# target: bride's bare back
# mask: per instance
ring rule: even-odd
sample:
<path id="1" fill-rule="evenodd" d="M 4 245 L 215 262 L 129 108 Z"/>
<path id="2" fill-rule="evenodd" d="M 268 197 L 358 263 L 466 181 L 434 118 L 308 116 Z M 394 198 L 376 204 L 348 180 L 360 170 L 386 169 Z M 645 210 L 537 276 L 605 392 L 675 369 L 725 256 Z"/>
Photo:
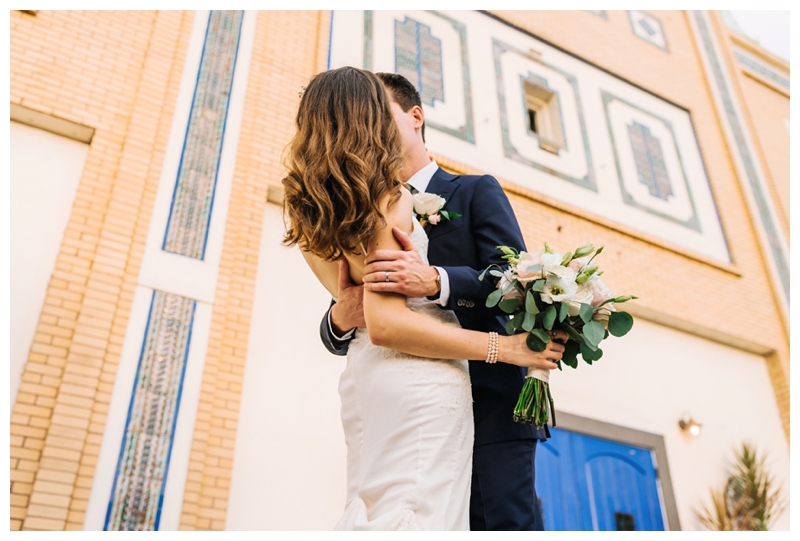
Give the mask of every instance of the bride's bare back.
<path id="1" fill-rule="evenodd" d="M 410 234 L 413 229 L 412 217 L 413 205 L 413 197 L 407 190 L 403 189 L 399 200 L 391 208 L 386 208 L 386 201 L 382 202 L 381 209 L 386 221 L 386 228 L 390 229 L 396 225 Z M 325 261 L 307 252 L 301 250 L 305 259 L 317 278 L 333 297 L 338 297 L 338 287 L 339 261 L 333 262 Z M 363 281 L 366 254 L 377 248 L 377 239 L 384 237 L 378 231 L 372 246 L 362 247 L 363 253 L 357 254 L 345 253 L 344 256 L 348 263 L 351 282 L 361 285 Z M 379 246 L 383 249 L 389 249 L 393 248 L 401 250 L 402 246 L 395 241 L 396 246 Z"/>

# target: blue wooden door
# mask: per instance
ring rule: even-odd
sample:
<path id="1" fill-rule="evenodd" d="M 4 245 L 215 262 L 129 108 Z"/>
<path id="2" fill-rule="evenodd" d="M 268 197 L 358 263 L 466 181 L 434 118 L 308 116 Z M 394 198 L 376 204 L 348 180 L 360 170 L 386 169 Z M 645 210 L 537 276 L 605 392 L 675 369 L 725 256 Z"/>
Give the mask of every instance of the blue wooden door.
<path id="1" fill-rule="evenodd" d="M 632 446 L 560 429 L 551 429 L 552 439 L 537 445 L 536 468 L 536 488 L 547 530 L 600 530 L 604 531 L 625 530 L 664 530 L 664 522 L 656 468 L 651 450 Z"/>

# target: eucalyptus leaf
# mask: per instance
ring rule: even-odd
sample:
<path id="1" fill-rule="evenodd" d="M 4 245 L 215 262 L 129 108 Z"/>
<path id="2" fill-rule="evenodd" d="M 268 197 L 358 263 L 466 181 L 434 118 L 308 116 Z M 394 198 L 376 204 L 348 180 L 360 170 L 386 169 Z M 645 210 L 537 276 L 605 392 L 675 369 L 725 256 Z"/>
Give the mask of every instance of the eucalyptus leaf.
<path id="1" fill-rule="evenodd" d="M 504 273 L 500 271 L 495 269 L 492 269 L 489 273 L 494 276 L 499 278 L 503 277 Z"/>
<path id="2" fill-rule="evenodd" d="M 574 369 L 577 368 L 578 363 L 577 360 L 577 356 L 580 352 L 580 343 L 573 340 L 568 340 L 565 346 L 565 350 L 562 356 L 562 362 Z"/>
<path id="3" fill-rule="evenodd" d="M 526 269 L 526 272 L 532 273 L 540 271 L 544 268 L 542 264 L 537 264 L 532 266 L 531 266 Z"/>
<path id="4" fill-rule="evenodd" d="M 541 292 L 544 286 L 546 281 L 545 279 L 541 279 L 534 282 L 532 288 L 533 291 Z"/>
<path id="5" fill-rule="evenodd" d="M 584 325 L 583 334 L 587 342 L 596 347 L 603 339 L 605 331 L 603 325 L 595 321 L 590 321 Z"/>
<path id="6" fill-rule="evenodd" d="M 588 323 L 592 319 L 593 311 L 591 305 L 585 303 L 581 303 L 580 308 L 580 317 L 584 323 Z"/>
<path id="7" fill-rule="evenodd" d="M 558 317 L 559 322 L 563 322 L 566 318 L 568 315 L 569 310 L 569 306 L 565 303 L 561 302 L 559 306 L 559 310 Z"/>
<path id="8" fill-rule="evenodd" d="M 526 294 L 525 305 L 525 311 L 534 315 L 540 312 L 536 304 L 534 296 L 532 292 L 528 291 Z"/>
<path id="9" fill-rule="evenodd" d="M 557 316 L 557 311 L 554 305 L 549 305 L 544 313 L 543 322 L 544 328 L 548 330 L 552 330 L 552 328 Z"/>
<path id="10" fill-rule="evenodd" d="M 599 348 L 592 350 L 589 346 L 585 344 L 581 344 L 580 349 L 581 355 L 584 360 L 585 361 L 590 364 L 595 361 L 601 358 L 603 354 L 602 350 Z"/>
<path id="11" fill-rule="evenodd" d="M 514 327 L 517 331 L 522 330 L 522 325 L 524 321 L 525 316 L 525 312 L 520 312 L 515 315 L 513 319 L 513 323 Z"/>
<path id="12" fill-rule="evenodd" d="M 530 332 L 532 331 L 536 320 L 536 316 L 528 312 L 524 312 L 524 319 L 522 325 L 522 327 L 525 331 Z"/>
<path id="13" fill-rule="evenodd" d="M 516 299 L 506 299 L 501 301 L 500 301 L 498 305 L 503 312 L 510 314 L 514 313 L 521 304 L 520 300 Z"/>
<path id="14" fill-rule="evenodd" d="M 488 268 L 487 268 L 479 275 L 478 280 L 481 281 L 483 280 L 485 275 L 488 270 Z"/>
<path id="15" fill-rule="evenodd" d="M 533 335 L 537 336 L 541 341 L 545 343 L 545 344 L 549 342 L 551 337 L 548 333 L 541 329 L 537 328 L 536 328 L 531 331 Z"/>
<path id="16" fill-rule="evenodd" d="M 498 289 L 492 292 L 487 298 L 486 303 L 486 307 L 490 308 L 496 306 L 500 300 L 503 294 L 503 291 Z"/>
<path id="17" fill-rule="evenodd" d="M 534 334 L 529 334 L 526 340 L 526 344 L 530 350 L 538 352 L 544 351 L 546 347 L 546 343 L 541 340 Z"/>
<path id="18" fill-rule="evenodd" d="M 609 317 L 608 326 L 608 330 L 611 335 L 618 337 L 624 336 L 626 334 L 630 331 L 633 325 L 633 319 L 631 315 L 626 312 L 612 312 Z"/>
<path id="19" fill-rule="evenodd" d="M 509 319 L 505 324 L 505 329 L 507 334 L 509 335 L 513 335 L 515 331 L 515 330 L 512 319 Z"/>

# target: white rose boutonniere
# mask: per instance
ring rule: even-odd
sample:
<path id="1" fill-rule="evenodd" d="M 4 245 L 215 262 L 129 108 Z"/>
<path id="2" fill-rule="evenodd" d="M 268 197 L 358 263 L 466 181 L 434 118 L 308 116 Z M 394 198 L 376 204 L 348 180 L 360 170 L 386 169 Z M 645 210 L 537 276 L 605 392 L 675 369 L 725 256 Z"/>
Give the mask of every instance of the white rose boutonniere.
<path id="1" fill-rule="evenodd" d="M 414 203 L 414 211 L 418 216 L 421 224 L 424 226 L 428 224 L 435 225 L 439 223 L 442 219 L 446 220 L 461 217 L 461 213 L 449 212 L 443 209 L 446 202 L 445 199 L 435 194 L 424 192 L 420 192 L 413 195 Z"/>

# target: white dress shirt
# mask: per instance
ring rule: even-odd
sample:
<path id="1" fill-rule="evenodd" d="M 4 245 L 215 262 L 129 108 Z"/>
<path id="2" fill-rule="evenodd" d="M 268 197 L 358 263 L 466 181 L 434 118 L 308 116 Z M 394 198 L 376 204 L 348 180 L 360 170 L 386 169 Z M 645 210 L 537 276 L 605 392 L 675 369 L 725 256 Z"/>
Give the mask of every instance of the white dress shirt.
<path id="1" fill-rule="evenodd" d="M 406 182 L 420 192 L 425 192 L 429 184 L 432 177 L 439 168 L 438 164 L 433 161 L 415 173 L 410 179 Z M 442 306 L 446 306 L 449 299 L 449 277 L 446 271 L 442 267 L 434 266 L 441 278 L 440 283 L 441 287 L 439 296 L 434 302 Z M 346 340 L 352 337 L 354 329 L 349 331 L 340 337 L 334 332 L 330 320 L 330 310 L 328 313 L 328 325 L 332 336 L 340 340 Z"/>

